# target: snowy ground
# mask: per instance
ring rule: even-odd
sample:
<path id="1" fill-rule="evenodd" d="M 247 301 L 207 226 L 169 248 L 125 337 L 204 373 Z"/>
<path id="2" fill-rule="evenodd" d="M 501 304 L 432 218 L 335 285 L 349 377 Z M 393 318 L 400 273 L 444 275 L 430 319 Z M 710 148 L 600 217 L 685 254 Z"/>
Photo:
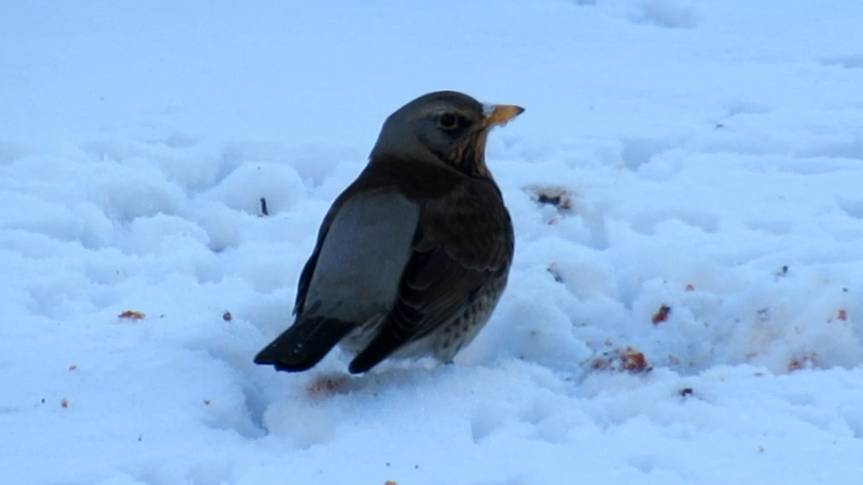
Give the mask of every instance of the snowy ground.
<path id="1" fill-rule="evenodd" d="M 381 484 L 390 479 L 400 484 L 781 484 L 856 483 L 863 475 L 863 55 L 860 2 L 762 1 L 449 1 L 415 5 L 382 1 L 245 5 L 235 2 L 7 2 L 0 17 L 0 473 L 7 484 Z M 449 367 L 424 361 L 387 363 L 367 376 L 346 377 L 346 357 L 335 352 L 311 373 L 290 376 L 251 364 L 253 353 L 289 323 L 296 281 L 329 201 L 359 172 L 384 117 L 411 98 L 436 89 L 458 89 L 486 101 L 521 104 L 528 112 L 491 137 L 488 158 L 514 219 L 518 246 L 509 288 L 485 332 Z M 266 197 L 271 215 L 260 218 L 259 198 Z M 118 317 L 128 310 L 144 313 L 143 319 Z"/>

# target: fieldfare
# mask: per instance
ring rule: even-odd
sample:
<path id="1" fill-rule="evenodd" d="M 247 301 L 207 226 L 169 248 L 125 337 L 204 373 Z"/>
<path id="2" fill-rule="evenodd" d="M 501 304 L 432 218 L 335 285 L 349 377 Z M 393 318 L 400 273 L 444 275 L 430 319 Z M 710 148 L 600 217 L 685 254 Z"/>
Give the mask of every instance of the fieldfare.
<path id="1" fill-rule="evenodd" d="M 294 309 L 295 323 L 257 354 L 255 362 L 286 371 L 305 371 L 320 361 L 337 343 L 354 356 L 348 370 L 362 374 L 390 356 L 413 357 L 432 355 L 444 362 L 451 362 L 456 353 L 474 338 L 491 314 L 505 286 L 513 254 L 514 239 L 511 221 L 499 190 L 485 162 L 485 147 L 490 128 L 506 123 L 524 111 L 514 105 L 487 105 L 459 92 L 443 91 L 423 95 L 394 112 L 384 123 L 367 165 L 357 179 L 337 197 L 322 222 L 314 249 L 300 276 Z"/>

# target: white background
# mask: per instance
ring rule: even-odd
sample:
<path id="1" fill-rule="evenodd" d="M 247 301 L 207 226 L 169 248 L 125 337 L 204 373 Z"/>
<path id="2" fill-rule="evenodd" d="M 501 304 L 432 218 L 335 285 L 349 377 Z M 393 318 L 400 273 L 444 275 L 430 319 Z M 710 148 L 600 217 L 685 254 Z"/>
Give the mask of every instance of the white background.
<path id="1" fill-rule="evenodd" d="M 383 484 L 386 479 L 409 484 L 776 484 L 855 483 L 863 474 L 863 4 L 857 1 L 489 1 L 416 3 L 380 2 L 7 2 L 0 11 L 0 476 L 9 484 Z M 346 377 L 347 356 L 336 351 L 310 373 L 291 375 L 252 365 L 253 354 L 289 324 L 296 282 L 328 204 L 361 170 L 384 117 L 412 98 L 437 89 L 457 89 L 484 101 L 520 104 L 528 111 L 491 137 L 487 155 L 516 227 L 516 256 L 507 291 L 487 327 L 450 367 L 429 361 L 385 363 L 363 377 Z M 631 373 L 622 368 L 625 350 L 642 353 L 653 370 Z M 569 210 L 536 202 L 536 192 L 564 194 Z M 650 321 L 663 304 L 671 309 L 665 322 Z M 117 318 L 126 309 L 145 313 L 142 320 Z M 259 217 L 259 198 L 267 198 L 271 216 Z"/>

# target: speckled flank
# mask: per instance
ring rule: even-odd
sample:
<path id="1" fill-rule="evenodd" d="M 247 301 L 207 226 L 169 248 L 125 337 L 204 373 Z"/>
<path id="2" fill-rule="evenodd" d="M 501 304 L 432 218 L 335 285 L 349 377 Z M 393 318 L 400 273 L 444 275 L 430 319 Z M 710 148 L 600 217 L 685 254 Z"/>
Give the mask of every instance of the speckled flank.
<path id="1" fill-rule="evenodd" d="M 438 360 L 445 363 L 452 362 L 455 355 L 472 341 L 488 321 L 506 286 L 507 278 L 505 274 L 477 292 L 478 296 L 459 317 L 428 335 L 407 344 L 393 355 L 400 358 L 415 358 L 432 355 Z M 386 315 L 382 315 L 357 328 L 340 342 L 339 347 L 353 354 L 363 349 L 377 333 Z"/>
<path id="2" fill-rule="evenodd" d="M 467 307 L 462 315 L 436 332 L 431 336 L 434 343 L 433 352 L 436 358 L 443 362 L 451 362 L 456 354 L 473 340 L 489 319 L 506 285 L 506 274 L 490 283 L 487 288 L 480 291 L 479 295 L 473 303 Z"/>

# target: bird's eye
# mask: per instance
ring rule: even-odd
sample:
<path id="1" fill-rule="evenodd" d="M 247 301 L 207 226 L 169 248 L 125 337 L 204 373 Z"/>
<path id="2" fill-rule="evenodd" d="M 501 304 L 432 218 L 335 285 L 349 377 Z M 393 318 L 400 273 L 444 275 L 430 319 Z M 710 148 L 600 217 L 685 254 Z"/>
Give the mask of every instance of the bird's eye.
<path id="1" fill-rule="evenodd" d="M 452 113 L 443 113 L 438 119 L 438 123 L 439 127 L 445 130 L 454 130 L 460 127 L 464 124 L 464 119 L 462 116 Z"/>

